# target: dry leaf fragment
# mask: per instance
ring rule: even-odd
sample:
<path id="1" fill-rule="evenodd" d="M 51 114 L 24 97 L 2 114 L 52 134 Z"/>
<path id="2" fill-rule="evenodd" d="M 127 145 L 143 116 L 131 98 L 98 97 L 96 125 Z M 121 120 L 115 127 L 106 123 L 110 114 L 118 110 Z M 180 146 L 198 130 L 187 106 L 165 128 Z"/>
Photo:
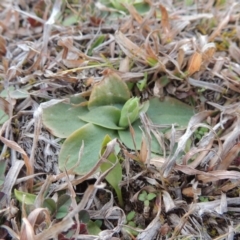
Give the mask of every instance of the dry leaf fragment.
<path id="1" fill-rule="evenodd" d="M 165 211 L 167 212 L 175 208 L 176 208 L 176 206 L 172 198 L 168 192 L 163 190 L 162 192 L 164 207 L 165 205 Z"/>
<path id="2" fill-rule="evenodd" d="M 185 188 L 182 190 L 182 194 L 188 197 L 194 198 L 193 197 L 196 195 L 201 195 L 201 188 L 194 189 L 193 187 L 188 187 L 186 188 Z"/>
<path id="3" fill-rule="evenodd" d="M 166 9 L 163 5 L 160 5 L 160 9 L 162 17 L 161 18 L 161 25 L 165 34 L 169 34 L 170 30 L 170 26 L 168 13 Z"/>
<path id="4" fill-rule="evenodd" d="M 27 170 L 27 175 L 32 175 L 34 172 L 34 170 L 29 158 L 24 150 L 15 142 L 7 139 L 1 136 L 0 135 L 0 140 L 7 146 L 12 149 L 20 153 L 22 156 L 24 160 L 25 165 Z M 29 179 L 28 182 L 28 186 L 31 190 L 33 183 L 33 179 Z"/>
<path id="5" fill-rule="evenodd" d="M 226 156 L 220 163 L 217 167 L 217 170 L 227 170 L 230 165 L 231 164 L 233 160 L 235 160 L 238 155 L 240 148 L 240 143 L 237 144 L 231 148 Z"/>
<path id="6" fill-rule="evenodd" d="M 188 74 L 191 75 L 196 72 L 199 71 L 202 63 L 202 53 L 196 52 L 191 56 L 191 57 L 189 61 L 188 68 Z"/>
<path id="7" fill-rule="evenodd" d="M 216 50 L 216 47 L 214 43 L 207 43 L 209 44 L 205 44 L 202 48 L 202 60 L 203 62 L 208 61 L 212 58 Z"/>
<path id="8" fill-rule="evenodd" d="M 131 59 L 133 58 L 140 61 L 145 62 L 148 56 L 147 55 L 145 51 L 134 43 L 123 34 L 122 32 L 118 31 L 115 34 L 115 39 L 116 41 L 119 45 L 124 53 Z"/>
<path id="9" fill-rule="evenodd" d="M 0 57 L 5 56 L 6 52 L 6 42 L 4 38 L 0 35 Z"/>
<path id="10" fill-rule="evenodd" d="M 12 107 L 10 103 L 4 99 L 5 98 L 0 97 L 0 109 L 1 109 L 8 115 L 10 115 L 11 109 Z"/>

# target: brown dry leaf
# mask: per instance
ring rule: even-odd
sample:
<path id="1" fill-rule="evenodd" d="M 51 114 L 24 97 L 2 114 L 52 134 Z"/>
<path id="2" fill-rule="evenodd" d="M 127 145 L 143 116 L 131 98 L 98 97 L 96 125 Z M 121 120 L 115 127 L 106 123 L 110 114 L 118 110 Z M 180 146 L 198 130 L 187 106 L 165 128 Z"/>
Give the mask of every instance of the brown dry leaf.
<path id="1" fill-rule="evenodd" d="M 165 7 L 161 4 L 160 3 L 161 19 L 161 25 L 163 29 L 163 31 L 165 34 L 165 41 L 169 42 L 170 41 L 172 40 L 170 34 L 171 32 L 169 18 L 168 13 Z"/>
<path id="2" fill-rule="evenodd" d="M 142 139 L 140 152 L 139 157 L 141 162 L 144 164 L 147 162 L 148 152 L 149 151 L 151 150 L 149 148 L 148 150 L 147 141 L 146 143 L 146 138 L 143 137 Z"/>
<path id="3" fill-rule="evenodd" d="M 223 192 L 227 193 L 229 191 L 240 185 L 240 180 L 236 181 L 233 181 L 235 182 L 231 181 L 229 183 L 229 181 L 225 184 L 222 186 L 221 187 L 220 191 Z"/>
<path id="4" fill-rule="evenodd" d="M 196 195 L 201 195 L 201 188 L 194 189 L 193 187 L 188 187 L 183 189 L 182 190 L 182 194 L 188 197 L 191 197 L 192 198 Z"/>
<path id="5" fill-rule="evenodd" d="M 171 228 L 170 227 L 167 222 L 166 224 L 165 222 L 165 224 L 161 226 L 160 230 L 160 234 L 163 236 L 167 235 Z"/>
<path id="6" fill-rule="evenodd" d="M 221 159 L 224 159 L 230 150 L 235 144 L 239 136 L 240 126 L 240 118 L 237 118 L 235 122 L 233 123 L 232 127 L 232 131 L 230 132 L 225 136 L 224 135 L 224 140 L 225 140 L 222 146 L 222 150 L 220 156 L 218 155 L 215 156 L 210 160 L 209 165 L 209 170 L 215 169 L 213 168 L 216 166 L 217 166 Z M 223 113 L 225 114 L 229 113 L 230 116 L 237 113 L 239 110 L 239 103 L 231 105 L 222 108 L 225 109 L 222 114 L 221 117 L 227 115 L 223 115 Z M 221 119 L 222 122 L 225 119 Z"/>
<path id="7" fill-rule="evenodd" d="M 159 52 L 155 50 L 155 52 L 150 45 L 150 43 L 149 39 L 150 35 L 146 38 L 146 40 L 144 44 L 146 52 L 146 53 L 148 56 L 148 58 L 146 59 L 148 63 L 152 66 L 156 66 L 155 65 L 158 61 L 158 57 L 156 53 Z"/>
<path id="8" fill-rule="evenodd" d="M 143 21 L 142 16 L 140 15 L 132 4 L 123 4 L 125 7 L 136 21 L 137 21 L 139 25 L 142 25 Z M 143 29 L 147 31 L 148 32 L 150 32 L 150 27 L 148 25 L 144 24 L 143 27 Z"/>
<path id="9" fill-rule="evenodd" d="M 228 90 L 227 89 L 219 85 L 219 84 L 207 82 L 206 81 L 196 80 L 190 77 L 189 78 L 189 82 L 192 86 L 199 87 L 222 93 L 224 93 Z"/>
<path id="10" fill-rule="evenodd" d="M 146 53 L 143 49 L 139 47 L 125 36 L 121 31 L 117 31 L 115 34 L 115 39 L 117 43 L 118 43 L 122 50 L 130 59 L 134 59 L 142 62 L 146 62 L 147 57 L 148 57 Z"/>
<path id="11" fill-rule="evenodd" d="M 207 62 L 211 60 L 213 57 L 216 51 L 216 47 L 214 43 L 209 43 L 205 44 L 202 48 L 202 60 L 203 62 Z"/>
<path id="12" fill-rule="evenodd" d="M 236 157 L 237 157 L 240 150 L 240 143 L 237 144 L 231 148 L 229 152 L 228 152 L 226 156 L 219 164 L 216 169 L 219 170 L 227 170 L 230 165 Z"/>
<path id="13" fill-rule="evenodd" d="M 76 68 L 82 65 L 85 61 L 86 60 L 80 59 L 75 60 L 73 59 L 63 59 L 62 61 L 64 65 L 68 68 Z"/>
<path id="14" fill-rule="evenodd" d="M 200 70 L 202 63 L 202 53 L 196 52 L 191 56 L 191 57 L 188 63 L 188 70 L 187 68 L 188 73 L 190 76 L 196 72 Z"/>
<path id="15" fill-rule="evenodd" d="M 4 37 L 0 35 L 0 57 L 1 59 L 4 55 L 5 56 L 7 50 L 6 49 L 6 42 L 4 38 L 2 38 Z"/>
<path id="16" fill-rule="evenodd" d="M 181 47 L 178 52 L 177 59 L 177 61 L 179 69 L 182 69 L 184 63 L 185 57 L 185 53 L 186 51 L 184 47 Z"/>
<path id="17" fill-rule="evenodd" d="M 34 202 L 34 206 L 38 209 L 40 209 L 43 204 L 45 198 L 45 194 L 49 188 L 52 182 L 55 181 L 56 179 L 53 180 L 53 177 L 51 176 L 47 176 L 47 177 L 40 189 Z"/>
<path id="18" fill-rule="evenodd" d="M 0 99 L 0 109 L 1 109 L 9 116 L 12 110 L 12 104 L 11 104 L 3 98 L 1 96 Z"/>

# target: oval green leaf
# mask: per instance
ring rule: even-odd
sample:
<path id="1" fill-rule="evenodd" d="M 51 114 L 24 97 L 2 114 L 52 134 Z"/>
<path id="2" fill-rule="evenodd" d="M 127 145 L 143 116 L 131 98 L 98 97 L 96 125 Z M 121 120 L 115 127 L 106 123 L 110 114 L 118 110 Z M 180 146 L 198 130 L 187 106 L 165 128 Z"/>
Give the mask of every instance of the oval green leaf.
<path id="1" fill-rule="evenodd" d="M 57 206 L 54 200 L 50 198 L 46 198 L 48 199 L 44 199 L 43 203 L 43 207 L 48 208 L 48 209 L 52 215 L 56 210 Z"/>
<path id="2" fill-rule="evenodd" d="M 125 129 L 123 128 L 118 126 L 118 123 L 120 116 L 121 111 L 117 108 L 113 106 L 102 106 L 93 109 L 86 114 L 79 117 L 82 120 L 86 122 L 95 124 L 96 125 L 109 129 L 117 130 L 121 129 Z"/>
<path id="3" fill-rule="evenodd" d="M 74 172 L 80 175 L 85 174 L 92 169 L 99 159 L 99 155 L 101 147 L 101 144 L 106 134 L 109 134 L 113 139 L 117 136 L 116 132 L 112 130 L 103 128 L 95 125 L 91 123 L 89 123 L 84 126 L 71 134 L 65 141 L 62 146 L 59 156 L 59 168 L 62 170 L 69 169 L 75 166 L 78 161 L 79 155 L 79 151 L 82 144 L 84 141 L 84 147 L 83 154 L 81 158 L 80 165 L 75 167 Z"/>
<path id="4" fill-rule="evenodd" d="M 119 138 L 129 149 L 134 149 L 134 146 L 132 137 L 129 129 L 125 130 L 118 130 Z M 143 134 L 140 128 L 141 124 L 140 120 L 138 120 L 132 124 L 135 134 L 135 141 L 137 149 L 138 150 L 142 149 L 141 148 L 141 146 Z M 153 135 L 152 137 L 151 144 L 151 151 L 157 153 L 161 154 L 162 152 L 161 148 L 156 139 Z"/>
<path id="5" fill-rule="evenodd" d="M 160 101 L 158 98 L 154 98 L 150 99 L 150 104 L 148 109 L 147 114 L 151 120 L 154 124 L 176 124 L 181 127 L 185 127 L 187 126 L 190 119 L 194 114 L 194 109 L 190 106 L 174 98 L 170 97 L 166 97 L 165 96 L 164 101 Z"/>
<path id="6" fill-rule="evenodd" d="M 94 235 L 98 235 L 101 231 L 101 230 L 97 223 L 95 223 L 99 220 L 94 221 L 96 222 L 90 220 L 87 224 L 87 229 L 89 234 Z"/>
<path id="7" fill-rule="evenodd" d="M 33 205 L 35 201 L 36 197 L 36 195 L 20 191 L 19 191 L 16 189 L 14 189 L 14 194 L 17 200 L 22 203 L 29 205 Z"/>
<path id="8" fill-rule="evenodd" d="M 83 209 L 84 210 L 80 210 L 79 215 L 79 220 L 83 223 L 87 224 L 90 220 L 90 215 L 88 211 Z"/>
<path id="9" fill-rule="evenodd" d="M 117 104 L 123 105 L 130 97 L 130 92 L 126 84 L 117 74 L 110 72 L 99 84 L 95 84 L 92 91 L 88 104 L 88 107 L 90 110 L 96 107 L 108 105 L 119 105 Z"/>
<path id="10" fill-rule="evenodd" d="M 57 206 L 56 219 L 61 219 L 67 215 L 69 211 L 69 209 L 71 205 L 71 197 L 69 195 L 65 194 L 60 196 L 57 202 Z"/>
<path id="11" fill-rule="evenodd" d="M 86 107 L 79 106 L 77 107 L 71 104 L 61 103 L 59 103 L 52 106 L 43 109 L 43 113 L 42 120 L 43 118 L 43 123 L 45 126 L 54 136 L 62 138 L 66 138 L 67 137 L 76 130 L 80 128 L 86 124 L 86 123 L 78 118 L 79 114 L 81 116 L 85 115 L 88 111 Z"/>
<path id="12" fill-rule="evenodd" d="M 190 119 L 194 113 L 194 109 L 188 105 L 176 99 L 170 97 L 166 97 L 163 102 L 157 98 L 153 98 L 149 100 L 149 107 L 147 113 L 148 116 L 153 123 L 157 125 L 167 125 L 171 126 L 171 124 L 175 124 L 182 127 L 186 127 Z M 130 131 L 118 131 L 119 137 L 122 142 L 129 148 L 134 150 L 134 146 Z M 138 120 L 132 124 L 135 134 L 135 138 L 136 146 L 138 150 L 141 148 L 142 132 L 140 128 L 141 124 L 140 120 Z M 152 135 L 151 147 L 151 151 L 155 153 L 161 154 L 162 151 L 155 137 Z"/>

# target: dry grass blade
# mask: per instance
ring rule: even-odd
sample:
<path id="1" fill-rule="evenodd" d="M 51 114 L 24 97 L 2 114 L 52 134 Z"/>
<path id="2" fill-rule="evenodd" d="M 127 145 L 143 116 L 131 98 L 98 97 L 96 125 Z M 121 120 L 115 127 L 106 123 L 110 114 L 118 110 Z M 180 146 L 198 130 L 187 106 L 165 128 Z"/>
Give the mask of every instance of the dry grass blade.
<path id="1" fill-rule="evenodd" d="M 20 153 L 22 156 L 24 160 L 25 165 L 27 169 L 27 175 L 32 175 L 34 171 L 33 169 L 33 165 L 31 163 L 29 158 L 24 150 L 16 143 L 1 136 L 0 135 L 0 140 L 7 146 L 12 149 Z M 31 189 L 32 189 L 33 184 L 33 180 L 31 179 L 29 179 L 28 182 L 28 188 Z"/>
<path id="2" fill-rule="evenodd" d="M 128 4 L 124 4 L 124 5 L 129 12 L 132 16 L 138 23 L 140 25 L 144 24 L 143 23 L 143 21 L 142 17 L 137 11 L 134 7 L 133 5 Z M 144 27 L 142 28 L 148 32 L 150 32 L 150 27 L 146 24 L 145 24 L 141 27 Z"/>
<path id="3" fill-rule="evenodd" d="M 179 222 L 175 228 L 171 238 L 169 239 L 173 240 L 177 237 L 175 236 L 178 236 L 181 231 L 183 231 L 184 226 L 187 225 L 188 225 L 188 219 L 190 216 L 195 210 L 194 205 L 191 205 L 189 211 L 186 213 L 184 215 L 180 220 L 179 218 Z"/>
<path id="4" fill-rule="evenodd" d="M 2 192 L 6 194 L 1 200 L 0 202 L 2 207 L 3 206 L 7 203 L 8 205 L 10 202 L 12 189 L 14 185 L 19 174 L 19 173 L 24 165 L 24 161 L 18 160 L 17 160 L 14 165 L 10 168 L 6 176 L 4 184 L 2 189 L 1 190 Z"/>
<path id="5" fill-rule="evenodd" d="M 230 7 L 226 14 L 226 15 L 223 19 L 219 24 L 217 28 L 215 30 L 209 37 L 209 41 L 213 41 L 216 37 L 218 35 L 220 35 L 221 30 L 227 25 L 230 20 L 230 18 L 231 14 L 234 9 L 238 4 L 239 3 L 233 3 Z"/>
<path id="6" fill-rule="evenodd" d="M 237 144 L 231 148 L 224 159 L 222 159 L 222 160 L 219 164 L 216 169 L 219 170 L 227 170 L 230 165 L 233 161 L 234 160 L 236 159 L 239 153 L 240 148 L 240 144 L 239 143 Z"/>
<path id="7" fill-rule="evenodd" d="M 163 5 L 160 5 L 160 10 L 162 15 L 161 22 L 161 26 L 163 30 L 163 31 L 165 34 L 165 40 L 166 42 L 170 42 L 172 40 L 171 37 L 171 31 L 169 18 L 168 13 L 166 9 Z"/>
<path id="8" fill-rule="evenodd" d="M 221 159 L 224 159 L 228 153 L 232 148 L 237 140 L 239 136 L 240 126 L 239 127 L 240 121 L 239 117 L 234 123 L 233 126 L 233 131 L 232 131 L 228 134 L 225 137 L 225 139 L 220 156 Z M 209 164 L 209 169 L 213 169 L 216 166 L 219 161 L 219 156 L 216 155 L 214 158 L 212 158 Z"/>
<path id="9" fill-rule="evenodd" d="M 171 196 L 170 195 L 167 191 L 162 191 L 163 201 L 165 207 L 165 211 L 168 212 L 176 207 L 176 206 Z"/>
<path id="10" fill-rule="evenodd" d="M 111 0 L 55 1 L 31 0 L 19 1 L 1 0 L 0 5 L 0 88 L 1 127 L 0 186 L 1 223 L 0 238 L 29 239 L 112 239 L 199 239 L 237 239 L 240 232 L 239 221 L 240 201 L 237 195 L 240 181 L 239 166 L 239 137 L 240 51 L 239 4 L 238 0 L 213 1 L 127 1 Z M 88 102 L 94 86 L 110 73 L 117 73 L 129 88 L 128 97 L 138 97 L 143 103 L 154 95 L 162 100 L 170 96 L 195 108 L 188 123 L 177 117 L 176 124 L 159 124 L 140 113 L 140 120 L 123 130 L 111 130 L 114 134 L 105 151 L 87 174 L 77 175 L 73 170 L 82 164 L 84 169 L 83 150 L 90 147 L 81 143 L 75 147 L 76 161 L 63 157 L 70 166 L 66 171 L 61 163 L 60 149 L 72 137 L 61 139 L 54 136 L 54 129 L 45 129 L 41 122 L 43 108 L 57 104 L 84 101 L 71 105 L 91 111 Z M 121 168 L 121 175 L 114 185 L 122 189 L 123 201 L 121 208 L 116 200 L 116 194 L 106 176 Z M 132 147 L 128 149 L 120 140 L 125 141 L 121 131 L 125 131 Z M 118 162 L 110 165 L 109 159 L 117 148 Z M 61 123 L 68 127 L 68 112 L 57 112 L 64 117 Z M 163 116 L 170 118 L 164 109 L 155 117 L 156 122 Z M 82 211 L 90 219 L 88 223 L 82 221 Z M 101 164 L 107 162 L 110 167 L 100 171 Z M 97 232 L 91 232 L 91 225 L 97 225 Z M 24 194 L 24 205 L 17 194 Z M 62 196 L 66 197 L 67 203 L 62 205 Z M 70 210 L 62 214 L 61 206 Z M 138 123 L 143 135 L 135 128 Z"/>
<path id="11" fill-rule="evenodd" d="M 29 215 L 27 219 L 25 218 L 23 218 L 23 226 L 22 224 L 20 239 L 24 239 L 28 240 L 33 239 L 35 240 L 36 238 L 34 231 L 34 228 L 35 230 L 36 226 L 45 225 L 50 225 L 51 221 L 50 220 L 50 216 L 48 210 L 47 210 L 43 208 L 36 208 L 38 209 L 34 209 Z"/>
<path id="12" fill-rule="evenodd" d="M 187 141 L 193 133 L 194 131 L 194 126 L 199 123 L 200 123 L 209 116 L 209 112 L 203 112 L 195 115 L 190 119 L 186 132 L 180 139 L 178 145 L 178 146 L 173 156 L 169 160 L 164 163 L 163 167 L 163 171 L 164 177 L 167 177 L 169 174 L 172 168 L 176 162 L 179 155 L 184 149 L 187 142 Z"/>
<path id="13" fill-rule="evenodd" d="M 180 165 L 176 165 L 174 168 L 174 169 L 182 172 L 189 175 L 197 175 L 197 177 L 199 181 L 201 181 L 205 182 L 203 183 L 216 181 L 224 179 L 240 179 L 240 176 L 238 171 L 233 171 L 217 170 L 208 172 L 204 172 L 199 170 L 194 169 L 188 166 Z"/>
<path id="14" fill-rule="evenodd" d="M 117 31 L 115 34 L 115 39 L 117 43 L 118 43 L 122 50 L 129 58 L 134 59 L 141 62 L 145 63 L 147 58 L 147 55 L 145 51 L 130 40 L 120 31 Z"/>
<path id="15" fill-rule="evenodd" d="M 48 44 L 51 32 L 52 25 L 54 24 L 57 16 L 61 11 L 62 0 L 55 0 L 50 17 L 44 25 L 43 38 L 43 44 L 42 53 L 41 64 L 42 68 L 45 63 L 46 59 L 45 55 L 46 57 L 48 54 Z"/>

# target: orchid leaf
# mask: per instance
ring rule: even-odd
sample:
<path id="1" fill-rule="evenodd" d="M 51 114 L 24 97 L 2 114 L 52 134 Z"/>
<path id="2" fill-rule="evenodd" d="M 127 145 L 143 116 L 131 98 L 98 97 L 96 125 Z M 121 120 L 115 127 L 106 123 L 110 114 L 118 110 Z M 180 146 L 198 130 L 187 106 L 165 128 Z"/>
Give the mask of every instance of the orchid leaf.
<path id="1" fill-rule="evenodd" d="M 110 162 L 105 162 L 101 164 L 100 168 L 102 173 L 106 171 L 113 166 L 112 165 L 112 164 L 116 164 L 116 166 L 107 174 L 106 179 L 108 182 L 114 189 L 117 195 L 119 203 L 119 205 L 123 207 L 123 201 L 121 189 L 119 186 L 119 184 L 122 179 L 122 168 L 117 157 L 115 153 L 111 153 L 107 159 Z M 108 142 L 112 141 L 108 134 L 104 139 L 102 145 L 101 154 L 103 154 L 107 146 Z"/>
<path id="2" fill-rule="evenodd" d="M 190 119 L 193 115 L 194 113 L 194 109 L 190 106 L 174 98 L 170 97 L 165 97 L 164 101 L 160 101 L 158 98 L 154 98 L 150 99 L 149 110 L 148 108 L 147 114 L 153 123 L 158 125 L 163 124 L 176 124 L 181 127 L 185 127 L 187 126 Z"/>
<path id="3" fill-rule="evenodd" d="M 139 117 L 139 108 L 140 110 L 139 102 L 139 98 L 135 97 L 130 99 L 126 102 L 121 110 L 121 113 L 119 121 L 119 126 L 123 127 L 125 128 L 129 126 L 129 122 L 132 123 L 138 119 Z"/>
<path id="4" fill-rule="evenodd" d="M 117 137 L 116 136 L 116 132 L 112 130 L 100 127 L 95 125 L 90 122 L 82 127 L 71 134 L 64 142 L 62 146 L 61 150 L 59 154 L 59 168 L 62 170 L 69 169 L 74 167 L 74 172 L 80 175 L 84 174 L 91 170 L 94 165 L 96 164 L 99 159 L 100 151 L 102 142 L 105 136 L 108 134 L 113 138 Z M 82 145 L 84 143 L 83 155 L 81 157 L 79 166 L 75 166 L 78 161 L 80 148 Z"/>
<path id="5" fill-rule="evenodd" d="M 136 144 L 136 147 L 139 151 L 141 148 L 141 146 L 143 133 L 140 127 L 142 125 L 139 119 L 132 124 L 132 125 L 134 132 L 135 137 L 134 140 Z M 135 149 L 134 147 L 134 143 L 129 129 L 125 130 L 126 131 L 119 130 L 118 133 L 120 140 L 130 149 Z M 157 153 L 161 154 L 162 152 L 162 151 L 155 137 L 153 136 L 152 135 L 151 146 L 151 151 Z"/>
<path id="6" fill-rule="evenodd" d="M 82 120 L 89 123 L 92 123 L 99 126 L 109 129 L 117 130 L 121 129 L 125 129 L 123 127 L 119 127 L 118 124 L 120 117 L 120 115 L 121 111 L 117 108 L 113 106 L 102 106 L 93 109 L 86 114 L 79 117 Z"/>
<path id="7" fill-rule="evenodd" d="M 156 125 L 167 125 L 171 126 L 171 124 L 175 124 L 182 127 L 186 127 L 190 119 L 194 113 L 194 109 L 186 104 L 183 103 L 176 99 L 170 97 L 166 97 L 163 102 L 156 98 L 149 99 L 149 107 L 147 113 L 150 120 Z M 133 130 L 134 128 L 136 146 L 138 150 L 141 148 L 142 132 L 140 128 L 142 124 L 141 124 L 140 120 L 138 120 L 132 124 Z M 118 131 L 119 137 L 124 144 L 130 149 L 134 149 L 133 140 L 131 136 L 130 131 Z M 162 152 L 155 136 L 151 136 L 151 150 L 153 153 L 157 153 L 161 154 Z M 163 131 L 163 129 L 159 129 L 159 131 Z M 168 129 L 167 127 L 164 129 Z"/>
<path id="8" fill-rule="evenodd" d="M 99 84 L 95 84 L 92 91 L 88 104 L 88 106 L 89 110 L 90 110 L 96 107 L 108 105 L 120 105 L 122 106 L 130 97 L 130 92 L 127 86 L 127 85 L 117 74 L 110 72 Z"/>
<path id="9" fill-rule="evenodd" d="M 23 99 L 27 98 L 30 94 L 29 95 L 28 91 L 31 87 L 29 86 L 18 89 L 15 89 L 14 86 L 12 86 L 8 87 L 9 88 L 3 90 L 0 94 L 1 97 L 6 98 L 8 96 L 9 96 L 14 99 Z"/>
<path id="10" fill-rule="evenodd" d="M 43 123 L 48 130 L 55 136 L 62 138 L 66 138 L 67 137 L 76 130 L 80 128 L 86 124 L 86 123 L 79 119 L 78 116 L 84 116 L 88 111 L 86 107 L 78 106 L 75 105 L 80 104 L 83 100 L 82 98 L 73 98 L 72 100 L 71 98 L 71 103 L 59 103 L 49 107 L 43 109 Z"/>

